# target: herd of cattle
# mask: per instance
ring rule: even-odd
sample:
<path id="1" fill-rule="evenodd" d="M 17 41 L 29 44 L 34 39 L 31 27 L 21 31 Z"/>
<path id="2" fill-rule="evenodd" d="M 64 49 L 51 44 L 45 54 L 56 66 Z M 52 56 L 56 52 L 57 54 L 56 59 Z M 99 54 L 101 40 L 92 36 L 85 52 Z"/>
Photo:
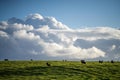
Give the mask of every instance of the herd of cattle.
<path id="1" fill-rule="evenodd" d="M 81 60 L 82 65 L 83 64 L 86 64 L 86 61 L 85 60 Z M 51 66 L 51 64 L 47 62 L 46 64 L 47 66 Z M 103 63 L 103 60 L 99 60 L 99 63 Z M 114 63 L 114 61 L 112 60 L 109 62 Z M 65 62 L 68 60 L 63 60 Z"/>
<path id="2" fill-rule="evenodd" d="M 82 65 L 83 64 L 86 64 L 86 61 L 85 60 L 81 60 Z M 103 63 L 103 60 L 99 60 L 99 63 Z M 109 62 L 114 63 L 114 61 L 112 60 Z"/>
<path id="3" fill-rule="evenodd" d="M 85 60 L 81 60 L 82 65 L 83 64 L 86 64 L 86 61 Z M 46 64 L 47 66 L 51 66 L 51 64 L 47 62 Z M 102 63 L 103 63 L 103 60 L 100 60 L 97 62 Z M 4 61 L 10 61 L 8 59 L 4 59 Z M 114 61 L 112 60 L 109 62 L 114 63 Z M 68 60 L 63 60 L 63 62 L 66 62 Z M 33 59 L 30 60 L 33 61 Z"/>

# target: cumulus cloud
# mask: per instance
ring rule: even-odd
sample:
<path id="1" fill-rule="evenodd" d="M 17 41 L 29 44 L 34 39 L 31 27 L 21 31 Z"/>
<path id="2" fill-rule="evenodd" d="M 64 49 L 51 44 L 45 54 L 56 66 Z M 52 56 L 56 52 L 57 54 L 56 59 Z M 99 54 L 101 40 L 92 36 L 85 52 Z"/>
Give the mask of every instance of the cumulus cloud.
<path id="1" fill-rule="evenodd" d="M 25 20 L 18 19 L 14 17 L 15 18 L 11 18 L 6 21 L 4 21 L 0 22 L 0 53 L 1 51 L 0 57 L 1 59 L 5 58 L 18 59 L 31 59 L 29 58 L 38 59 L 97 59 L 101 58 L 106 59 L 106 58 L 110 59 L 114 58 L 116 56 L 115 55 L 119 55 L 120 37 L 120 30 L 108 27 L 100 27 L 83 29 L 79 29 L 75 30 L 76 29 L 70 29 L 69 27 L 62 23 L 58 21 L 53 17 L 45 17 L 37 13 L 35 14 L 31 14 L 27 16 Z M 120 56 L 117 56 L 119 58 Z"/>
<path id="2" fill-rule="evenodd" d="M 3 37 L 8 38 L 9 37 L 6 32 L 2 31 L 0 31 L 0 37 Z"/>
<path id="3" fill-rule="evenodd" d="M 115 49 L 116 47 L 116 45 L 112 45 L 110 49 L 111 51 Z"/>
<path id="4" fill-rule="evenodd" d="M 26 33 L 28 32 L 25 30 L 18 30 L 20 31 L 15 31 L 13 34 L 14 37 L 20 39 L 24 39 L 33 40 L 41 38 L 40 37 L 40 36 L 33 34 L 35 33 L 30 32 Z"/>
<path id="5" fill-rule="evenodd" d="M 40 27 L 40 28 L 44 26 L 45 24 L 45 26 L 49 26 L 50 29 L 70 29 L 64 24 L 63 24 L 55 19 L 54 17 L 44 17 L 39 14 L 31 14 L 27 16 L 25 21 L 23 22 L 26 24 L 32 25 L 36 28 Z"/>
<path id="6" fill-rule="evenodd" d="M 31 14 L 26 17 L 28 19 L 39 19 L 39 20 L 43 19 L 43 16 L 37 13 L 33 14 Z"/>
<path id="7" fill-rule="evenodd" d="M 0 21 L 0 29 L 6 29 L 8 24 L 7 23 L 6 21 L 2 21 L 1 23 Z"/>

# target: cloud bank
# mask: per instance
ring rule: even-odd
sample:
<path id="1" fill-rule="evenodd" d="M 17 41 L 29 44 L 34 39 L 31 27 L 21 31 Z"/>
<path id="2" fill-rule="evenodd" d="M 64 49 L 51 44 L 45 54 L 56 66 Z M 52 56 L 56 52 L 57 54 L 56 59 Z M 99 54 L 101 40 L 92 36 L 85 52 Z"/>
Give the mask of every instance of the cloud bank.
<path id="1" fill-rule="evenodd" d="M 77 29 L 72 29 L 67 26 L 61 22 L 57 21 L 54 17 L 45 17 L 37 13 L 35 14 L 31 14 L 27 16 L 24 20 L 18 19 L 14 17 L 9 19 L 6 21 L 1 21 L 0 24 L 0 59 L 8 58 L 11 59 L 57 59 L 61 60 L 62 59 L 70 59 L 74 60 L 87 59 L 95 60 L 99 59 L 103 59 L 107 60 L 112 59 L 119 59 L 120 57 L 120 30 L 108 27 L 97 27 L 93 28 Z"/>

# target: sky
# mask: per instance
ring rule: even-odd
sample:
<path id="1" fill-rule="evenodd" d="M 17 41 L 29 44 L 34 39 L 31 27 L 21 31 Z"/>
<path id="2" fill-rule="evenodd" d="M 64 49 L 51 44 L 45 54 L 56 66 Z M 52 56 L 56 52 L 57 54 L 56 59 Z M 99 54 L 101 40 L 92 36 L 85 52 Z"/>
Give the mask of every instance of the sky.
<path id="1" fill-rule="evenodd" d="M 100 26 L 114 27 L 119 28 L 120 26 L 120 6 L 120 0 L 0 0 L 0 21 L 5 20 L 9 19 L 7 18 L 16 17 L 22 19 L 24 19 L 25 16 L 29 14 L 38 13 L 43 15 L 44 16 L 52 16 L 56 18 L 58 20 L 62 22 L 68 26 L 74 29 L 82 28 L 87 27 L 102 27 Z"/>
<path id="2" fill-rule="evenodd" d="M 16 18 L 16 17 L 8 19 L 5 21 L 1 21 L 0 24 L 0 60 L 7 59 L 5 58 L 12 60 L 28 60 L 32 59 L 37 60 L 61 60 L 65 59 L 70 60 L 79 60 L 83 59 L 88 60 L 120 60 L 120 30 L 115 28 L 109 27 L 97 27 L 91 28 L 73 29 L 71 28 L 59 21 L 54 17 L 47 16 L 42 16 L 41 14 L 35 13 L 36 14 L 25 15 L 27 16 L 23 19 Z"/>
<path id="3" fill-rule="evenodd" d="M 13 60 L 31 60 L 29 59 L 38 60 L 61 60 L 65 59 L 70 60 L 79 60 L 83 59 L 88 60 L 115 60 L 120 61 L 120 23 L 119 25 L 120 19 L 120 15 L 119 17 L 120 11 L 120 0 L 0 0 L 0 54 L 0 60 L 8 59 Z"/>

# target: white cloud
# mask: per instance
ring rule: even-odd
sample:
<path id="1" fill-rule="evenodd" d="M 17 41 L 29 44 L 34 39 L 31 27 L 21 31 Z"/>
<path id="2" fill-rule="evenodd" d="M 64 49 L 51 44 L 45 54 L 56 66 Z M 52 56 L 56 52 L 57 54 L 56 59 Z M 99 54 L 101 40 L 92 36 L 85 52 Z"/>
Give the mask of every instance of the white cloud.
<path id="1" fill-rule="evenodd" d="M 15 23 L 11 26 L 15 29 L 21 30 L 25 30 L 30 31 L 34 29 L 32 25 L 28 25 Z"/>
<path id="2" fill-rule="evenodd" d="M 102 27 L 81 29 L 76 29 L 78 30 L 71 29 L 65 25 L 58 21 L 53 17 L 44 17 L 39 14 L 32 14 L 28 16 L 25 21 L 18 19 L 14 18 L 14 20 L 12 19 L 9 20 L 5 22 L 5 21 L 0 23 L 0 44 L 1 44 L 5 46 L 1 47 L 3 46 L 0 46 L 1 57 L 6 57 L 12 56 L 13 60 L 15 57 L 13 53 L 16 53 L 16 57 L 17 55 L 22 56 L 19 58 L 22 58 L 27 57 L 35 59 L 35 56 L 32 55 L 36 55 L 38 59 L 44 58 L 49 59 L 93 59 L 95 58 L 96 59 L 100 57 L 105 58 L 109 58 L 113 57 L 114 54 L 113 49 L 117 55 L 119 51 L 118 47 L 120 46 L 120 30 L 108 27 Z M 6 42 L 5 40 L 1 38 L 6 38 L 7 36 L 8 40 Z M 6 47 L 11 46 L 13 47 L 8 48 Z M 9 44 L 8 45 L 4 45 L 5 44 Z M 111 52 L 109 51 L 107 50 L 111 50 Z M 5 54 L 4 55 L 4 56 L 1 55 Z M 111 49 L 110 47 L 111 45 Z"/>
<path id="3" fill-rule="evenodd" d="M 15 31 L 13 34 L 14 37 L 19 39 L 23 39 L 34 40 L 40 39 L 40 36 L 36 35 L 35 34 L 31 32 L 27 32 L 26 30 L 18 30 L 20 31 Z"/>
<path id="4" fill-rule="evenodd" d="M 0 29 L 6 29 L 8 24 L 7 23 L 6 21 L 2 21 L 1 23 L 0 21 Z"/>
<path id="5" fill-rule="evenodd" d="M 37 28 L 42 27 L 48 25 L 50 29 L 63 29 L 61 30 L 65 29 L 69 29 L 67 26 L 58 21 L 53 17 L 44 17 L 39 14 L 32 14 L 28 16 L 27 17 L 25 21 L 25 23 L 33 26 Z"/>
<path id="6" fill-rule="evenodd" d="M 41 14 L 36 13 L 35 14 L 31 14 L 26 17 L 28 19 L 41 19 L 39 20 L 43 19 L 43 16 L 39 15 Z"/>
<path id="7" fill-rule="evenodd" d="M 111 51 L 114 50 L 115 50 L 116 46 L 117 45 L 112 45 L 110 49 Z"/>
<path id="8" fill-rule="evenodd" d="M 9 37 L 6 32 L 2 31 L 0 31 L 0 37 L 9 38 Z"/>
<path id="9" fill-rule="evenodd" d="M 44 31 L 49 30 L 49 26 L 47 25 L 42 26 L 41 28 L 35 29 L 38 31 L 43 31 L 46 32 Z"/>
<path id="10" fill-rule="evenodd" d="M 105 56 L 105 52 L 104 52 L 100 50 L 95 47 L 94 47 L 87 49 L 83 49 L 70 45 L 72 46 L 67 47 L 63 47 L 59 45 L 55 44 L 52 44 L 48 45 L 48 50 L 44 50 L 48 52 L 46 53 L 49 53 L 49 55 L 54 57 L 58 57 L 58 56 L 63 58 L 64 56 L 64 58 L 73 59 L 86 59 L 100 57 L 100 56 L 103 57 Z"/>

